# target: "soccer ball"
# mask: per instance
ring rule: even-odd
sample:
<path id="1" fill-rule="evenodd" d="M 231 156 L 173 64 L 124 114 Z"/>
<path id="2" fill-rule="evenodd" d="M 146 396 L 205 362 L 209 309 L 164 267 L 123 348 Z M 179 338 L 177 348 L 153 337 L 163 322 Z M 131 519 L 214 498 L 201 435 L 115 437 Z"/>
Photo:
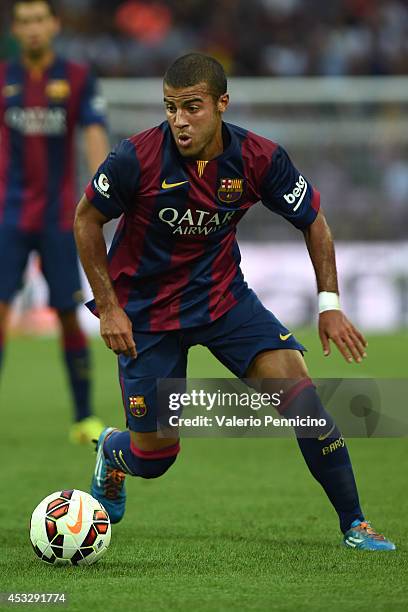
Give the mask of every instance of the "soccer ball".
<path id="1" fill-rule="evenodd" d="M 108 514 L 102 505 L 89 494 L 79 490 L 66 490 L 53 493 L 42 500 L 33 512 L 30 524 L 30 539 L 35 552 L 41 560 L 47 563 L 58 565 L 64 564 L 71 565 L 91 565 L 101 558 L 108 548 L 111 537 L 111 527 Z"/>

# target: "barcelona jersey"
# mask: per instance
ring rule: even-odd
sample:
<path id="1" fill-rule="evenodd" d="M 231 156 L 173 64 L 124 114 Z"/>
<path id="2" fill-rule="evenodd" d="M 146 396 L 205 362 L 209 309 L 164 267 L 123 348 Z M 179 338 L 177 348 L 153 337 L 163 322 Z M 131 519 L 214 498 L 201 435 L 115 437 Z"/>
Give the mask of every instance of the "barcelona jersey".
<path id="1" fill-rule="evenodd" d="M 240 253 L 236 238 L 236 226 L 247 210 L 260 201 L 272 211 L 282 216 L 299 229 L 304 229 L 314 221 L 319 208 L 319 194 L 303 174 L 298 171 L 283 148 L 276 143 L 234 125 L 223 122 L 224 153 L 209 161 L 184 158 L 178 151 L 168 124 L 168 122 L 122 141 L 103 163 L 86 189 L 87 199 L 107 218 L 121 217 L 109 254 L 109 271 L 119 302 L 131 319 L 134 330 L 155 332 L 203 326 L 217 320 L 250 293 L 240 268 Z M 89 307 L 96 311 L 92 302 Z"/>
<path id="2" fill-rule="evenodd" d="M 63 231 L 71 230 L 76 202 L 74 152 L 74 138 L 76 125 L 85 126 L 96 123 L 104 124 L 103 108 L 95 88 L 95 82 L 87 68 L 56 56 L 52 64 L 41 74 L 30 73 L 19 60 L 0 64 L 0 227 L 15 228 L 25 232 L 38 232 L 48 227 Z"/>

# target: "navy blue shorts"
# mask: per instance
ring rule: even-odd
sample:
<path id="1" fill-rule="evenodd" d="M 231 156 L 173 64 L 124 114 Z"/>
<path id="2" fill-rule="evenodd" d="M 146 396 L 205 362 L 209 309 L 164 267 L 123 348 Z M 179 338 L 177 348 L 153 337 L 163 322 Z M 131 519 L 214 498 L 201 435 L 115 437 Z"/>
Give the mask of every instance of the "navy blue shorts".
<path id="1" fill-rule="evenodd" d="M 73 233 L 69 232 L 46 230 L 42 232 L 25 232 L 18 229 L 0 226 L 0 301 L 9 303 L 23 284 L 23 277 L 29 254 L 34 250 L 40 255 L 42 271 L 49 287 L 49 305 L 59 310 L 69 310 L 75 308 L 82 299 L 77 253 Z"/>
<path id="2" fill-rule="evenodd" d="M 237 377 L 243 378 L 256 355 L 264 350 L 285 349 L 306 350 L 272 313 L 263 306 L 252 290 L 248 295 L 228 312 L 212 323 L 201 327 L 160 333 L 134 332 L 138 356 L 136 360 L 123 356 L 119 356 L 119 373 L 127 424 L 130 430 L 138 432 L 149 432 L 157 430 L 158 407 L 157 402 L 157 379 L 166 378 L 186 378 L 188 348 L 196 345 L 203 345 Z"/>

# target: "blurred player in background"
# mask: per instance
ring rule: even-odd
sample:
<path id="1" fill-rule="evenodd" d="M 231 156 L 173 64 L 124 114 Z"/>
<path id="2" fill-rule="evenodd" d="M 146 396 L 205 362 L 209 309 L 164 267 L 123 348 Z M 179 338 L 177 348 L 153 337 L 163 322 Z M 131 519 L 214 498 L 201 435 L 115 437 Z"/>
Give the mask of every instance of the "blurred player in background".
<path id="1" fill-rule="evenodd" d="M 235 227 L 248 209 L 259 201 L 302 231 L 315 271 L 319 295 L 319 332 L 325 354 L 329 354 L 332 340 L 348 362 L 361 362 L 365 354 L 365 339 L 340 310 L 333 241 L 324 216 L 319 207 L 319 193 L 294 166 L 284 149 L 276 143 L 221 120 L 229 102 L 225 73 L 218 61 L 198 53 L 180 57 L 167 71 L 164 78 L 164 98 L 167 122 L 121 142 L 100 167 L 77 208 L 75 230 L 80 256 L 95 296 L 94 312 L 100 317 L 101 333 L 106 345 L 119 355 L 120 378 L 129 431 L 120 432 L 110 427 L 102 432 L 97 445 L 97 460 L 91 491 L 105 506 L 113 523 L 121 519 L 125 509 L 124 474 L 149 478 L 161 476 L 174 462 L 179 451 L 178 433 L 157 435 L 158 417 L 157 378 L 185 378 L 189 347 L 199 344 L 206 346 L 236 376 L 262 381 L 287 379 L 285 398 L 280 408 L 285 416 L 322 419 L 325 424 L 310 438 L 302 427 L 295 428 L 299 446 L 308 468 L 324 490 L 337 513 L 346 546 L 357 549 L 394 550 L 395 546 L 371 528 L 361 509 L 350 458 L 340 431 L 321 403 L 309 375 L 302 354 L 304 347 L 261 303 L 243 279 Z M 123 215 L 107 259 L 102 229 L 107 220 Z"/>
<path id="2" fill-rule="evenodd" d="M 87 159 L 91 172 L 95 171 L 108 152 L 108 145 L 102 101 L 97 95 L 95 82 L 87 67 L 72 63 L 54 53 L 52 43 L 59 30 L 59 23 L 51 3 L 46 0 L 22 0 L 15 2 L 13 10 L 13 32 L 21 47 L 21 58 L 0 65 L 0 122 L 1 138 L 0 161 L 0 364 L 2 355 L 8 315 L 12 298 L 21 287 L 24 271 L 30 252 L 35 251 L 40 254 L 42 271 L 48 284 L 50 296 L 49 303 L 56 310 L 61 327 L 64 356 L 75 407 L 75 421 L 70 432 L 70 439 L 75 442 L 86 442 L 99 434 L 103 424 L 91 414 L 90 397 L 90 363 L 87 339 L 79 325 L 76 309 L 81 299 L 81 289 L 76 250 L 72 231 L 75 196 L 75 130 L 78 125 L 83 128 Z"/>

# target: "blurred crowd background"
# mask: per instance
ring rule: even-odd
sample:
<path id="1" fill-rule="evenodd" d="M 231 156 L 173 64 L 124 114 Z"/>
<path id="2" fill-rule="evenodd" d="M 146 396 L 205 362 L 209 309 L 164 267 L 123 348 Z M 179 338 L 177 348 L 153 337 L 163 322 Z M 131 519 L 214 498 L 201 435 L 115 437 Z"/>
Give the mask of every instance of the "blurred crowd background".
<path id="1" fill-rule="evenodd" d="M 73 58 L 90 61 L 101 76 L 160 76 L 172 58 L 192 48 L 216 55 L 222 60 L 230 75 L 271 76 L 328 75 L 390 75 L 406 73 L 408 68 L 408 3 L 404 0 L 171 0 L 163 1 L 131 0 L 56 0 L 55 4 L 63 20 L 64 29 L 58 43 L 59 49 Z M 9 17 L 12 0 L 1 0 L 0 9 L 2 32 L 1 55 L 13 53 L 13 43 L 8 34 Z"/>

